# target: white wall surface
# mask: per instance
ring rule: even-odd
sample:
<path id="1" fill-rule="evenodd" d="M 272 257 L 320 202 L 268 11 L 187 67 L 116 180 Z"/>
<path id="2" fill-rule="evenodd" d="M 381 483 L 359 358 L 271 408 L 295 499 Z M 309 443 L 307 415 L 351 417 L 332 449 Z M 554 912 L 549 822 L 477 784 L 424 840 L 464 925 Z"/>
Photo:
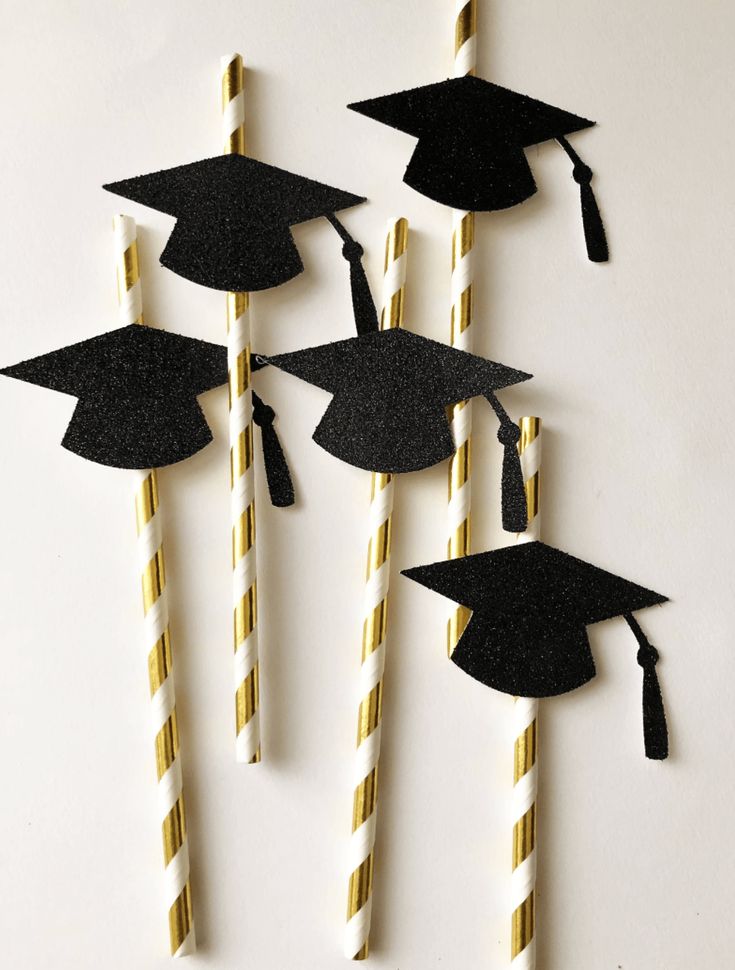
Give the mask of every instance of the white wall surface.
<path id="1" fill-rule="evenodd" d="M 517 210 L 479 218 L 475 350 L 537 374 L 535 380 L 503 395 L 512 414 L 539 413 L 545 420 L 544 536 L 550 543 L 670 595 L 672 602 L 639 617 L 663 658 L 658 668 L 670 718 L 672 757 L 660 765 L 643 759 L 639 671 L 631 636 L 622 618 L 591 628 L 599 676 L 583 690 L 542 704 L 538 970 L 674 970 L 729 966 L 735 941 L 731 907 L 733 759 L 732 447 L 733 281 L 732 4 L 480 0 L 480 75 L 599 120 L 573 143 L 592 167 L 613 258 L 596 267 L 584 257 L 578 198 L 566 156 L 552 143 L 528 152 L 541 191 Z M 443 78 L 451 71 L 451 0 L 230 0 L 97 3 L 92 0 L 0 0 L 1 363 L 12 363 L 117 326 L 110 218 L 120 205 L 100 184 L 219 152 L 218 69 L 220 55 L 239 49 L 246 58 L 249 147 L 254 156 L 369 196 L 369 204 L 345 214 L 345 222 L 366 246 L 368 276 L 379 286 L 385 220 L 403 214 L 411 224 L 407 325 L 424 335 L 449 339 L 449 213 L 401 184 L 413 140 L 345 110 L 347 102 Z M 286 374 L 263 372 L 257 382 L 280 413 L 279 429 L 295 473 L 300 502 L 287 512 L 269 508 L 259 465 L 258 551 L 260 563 L 263 763 L 254 769 L 234 764 L 230 602 L 226 391 L 213 391 L 202 400 L 217 440 L 199 456 L 160 473 L 199 950 L 189 965 L 208 970 L 338 970 L 341 958 L 369 475 L 338 463 L 309 440 L 328 398 Z M 130 475 L 87 463 L 58 447 L 74 402 L 16 381 L 0 382 L 1 640 L 0 965 L 19 970 L 156 970 L 169 966 Z M 398 576 L 399 568 L 444 558 L 446 470 L 440 467 L 398 481 L 372 956 L 374 970 L 503 967 L 509 960 L 511 701 L 463 675 L 445 659 L 446 602 Z M 333 230 L 321 219 L 294 231 L 307 268 L 296 281 L 252 300 L 257 347 L 268 354 L 352 335 L 347 273 Z M 224 339 L 224 297 L 176 277 L 158 264 L 172 219 L 130 203 L 139 225 L 146 315 L 151 323 L 215 341 Z M 477 550 L 502 544 L 497 493 L 500 457 L 489 409 L 477 407 L 474 543 Z"/>

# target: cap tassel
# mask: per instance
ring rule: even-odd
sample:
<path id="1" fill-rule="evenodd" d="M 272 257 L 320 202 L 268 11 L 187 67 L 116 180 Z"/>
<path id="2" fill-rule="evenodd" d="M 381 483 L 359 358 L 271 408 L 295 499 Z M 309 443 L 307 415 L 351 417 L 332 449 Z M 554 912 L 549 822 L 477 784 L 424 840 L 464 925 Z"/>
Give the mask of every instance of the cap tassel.
<path id="1" fill-rule="evenodd" d="M 557 141 L 573 163 L 573 177 L 580 188 L 580 196 L 583 225 L 588 257 L 591 262 L 606 262 L 609 258 L 609 254 L 605 231 L 594 193 L 591 186 L 593 172 L 581 159 L 564 137 L 559 137 Z"/>
<path id="2" fill-rule="evenodd" d="M 527 503 L 520 459 L 517 447 L 521 435 L 520 430 L 510 419 L 507 413 L 493 393 L 489 392 L 484 395 L 495 411 L 500 423 L 497 436 L 504 449 L 501 484 L 502 527 L 505 532 L 521 533 L 526 531 L 528 522 Z"/>
<path id="3" fill-rule="evenodd" d="M 261 428 L 263 456 L 271 503 L 276 507 L 288 507 L 294 504 L 294 491 L 289 468 L 279 439 L 273 424 L 276 412 L 253 391 L 252 397 L 253 409 L 253 421 Z"/>
<path id="4" fill-rule="evenodd" d="M 647 758 L 655 760 L 665 760 L 668 756 L 668 733 L 663 699 L 655 668 L 659 657 L 658 651 L 649 642 L 633 615 L 629 613 L 623 614 L 639 645 L 636 662 L 643 668 L 643 720 L 645 753 Z"/>
<path id="5" fill-rule="evenodd" d="M 358 335 L 379 331 L 379 322 L 376 308 L 361 260 L 364 253 L 363 247 L 348 232 L 334 214 L 329 214 L 327 218 L 343 241 L 342 255 L 350 264 L 350 278 L 354 316 L 356 328 Z"/>

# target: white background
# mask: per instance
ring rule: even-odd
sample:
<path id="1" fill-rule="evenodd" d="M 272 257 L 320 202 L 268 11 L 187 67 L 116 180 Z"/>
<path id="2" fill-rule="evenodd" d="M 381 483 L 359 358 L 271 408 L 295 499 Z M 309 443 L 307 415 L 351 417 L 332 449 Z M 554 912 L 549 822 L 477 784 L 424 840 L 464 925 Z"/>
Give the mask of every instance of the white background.
<path id="1" fill-rule="evenodd" d="M 539 413 L 546 421 L 543 499 L 544 537 L 553 544 L 669 595 L 672 603 L 639 616 L 662 655 L 659 672 L 670 719 L 671 758 L 661 765 L 643 759 L 639 671 L 631 635 L 621 618 L 590 630 L 599 676 L 581 691 L 542 704 L 538 947 L 540 970 L 675 970 L 728 965 L 735 941 L 731 908 L 733 759 L 732 452 L 732 58 L 733 7 L 723 2 L 480 0 L 479 74 L 600 121 L 573 141 L 592 169 L 613 257 L 606 267 L 587 263 L 571 166 L 553 142 L 528 152 L 540 192 L 519 209 L 478 219 L 475 350 L 538 375 L 502 398 L 512 414 Z M 17 361 L 117 326 L 110 221 L 119 204 L 100 184 L 219 152 L 218 58 L 236 48 L 246 57 L 249 149 L 254 156 L 370 197 L 344 221 L 366 246 L 369 277 L 379 287 L 385 220 L 403 214 L 411 223 L 407 326 L 428 336 L 449 339 L 449 213 L 401 184 L 414 140 L 345 110 L 348 102 L 443 78 L 451 71 L 453 4 L 448 0 L 235 0 L 99 3 L 92 0 L 2 0 L 0 296 L 3 364 Z M 328 399 L 324 393 L 277 371 L 257 381 L 277 409 L 300 500 L 291 511 L 269 507 L 259 464 L 258 549 L 260 563 L 263 762 L 258 768 L 234 764 L 230 601 L 226 391 L 212 391 L 202 401 L 217 440 L 195 458 L 160 473 L 199 951 L 189 964 L 212 970 L 337 970 L 341 958 L 369 475 L 338 463 L 309 440 Z M 1 965 L 22 970 L 155 970 L 169 965 L 130 475 L 85 462 L 59 447 L 74 401 L 5 379 L 0 384 L 2 434 L 0 919 Z M 502 968 L 509 955 L 511 698 L 486 690 L 446 662 L 446 601 L 398 576 L 399 568 L 445 558 L 446 468 L 439 467 L 398 481 L 372 956 L 375 969 Z M 319 219 L 294 231 L 307 269 L 296 281 L 252 300 L 256 347 L 273 353 L 352 335 L 346 265 L 330 225 Z M 224 340 L 224 297 L 174 276 L 157 264 L 172 219 L 131 204 L 124 210 L 139 219 L 147 321 L 208 340 Z M 502 545 L 497 494 L 500 456 L 488 407 L 476 412 L 474 548 Z"/>

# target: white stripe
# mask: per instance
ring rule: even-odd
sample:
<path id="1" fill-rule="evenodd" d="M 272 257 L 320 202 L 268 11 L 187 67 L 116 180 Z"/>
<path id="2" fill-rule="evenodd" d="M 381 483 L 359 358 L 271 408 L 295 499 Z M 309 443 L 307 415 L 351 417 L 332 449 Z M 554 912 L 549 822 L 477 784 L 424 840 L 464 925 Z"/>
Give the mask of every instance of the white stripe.
<path id="1" fill-rule="evenodd" d="M 370 576 L 365 587 L 365 605 L 366 613 L 374 610 L 382 600 L 386 598 L 389 589 L 390 571 L 390 557 Z"/>
<path id="2" fill-rule="evenodd" d="M 464 76 L 476 68 L 476 36 L 472 35 L 465 42 L 456 54 L 453 69 L 453 75 L 455 78 Z"/>
<path id="3" fill-rule="evenodd" d="M 252 717 L 244 726 L 236 738 L 236 761 L 240 763 L 250 763 L 256 755 L 260 743 L 259 720 L 259 711 L 255 710 Z"/>
<path id="4" fill-rule="evenodd" d="M 385 663 L 385 640 L 381 645 L 374 650 L 365 660 L 361 665 L 359 676 L 360 701 L 366 699 L 370 692 L 377 686 L 383 675 Z"/>
<path id="5" fill-rule="evenodd" d="M 457 449 L 469 439 L 471 433 L 472 419 L 472 406 L 471 401 L 467 401 L 465 406 L 454 412 L 450 424 L 450 429 Z"/>
<path id="6" fill-rule="evenodd" d="M 523 775 L 513 787 L 512 800 L 513 821 L 515 822 L 522 818 L 535 802 L 537 797 L 538 787 L 538 774 L 537 767 L 535 764 L 527 773 Z"/>
<path id="7" fill-rule="evenodd" d="M 193 922 L 190 929 L 190 930 L 179 948 L 173 955 L 174 958 L 178 958 L 190 955 L 196 952 L 196 940 Z"/>
<path id="8" fill-rule="evenodd" d="M 246 554 L 239 559 L 233 569 L 233 607 L 237 606 L 242 598 L 252 586 L 256 579 L 256 558 L 255 545 Z"/>
<path id="9" fill-rule="evenodd" d="M 151 722 L 155 736 L 166 723 L 171 715 L 175 707 L 175 700 L 172 676 L 168 675 L 151 699 Z"/>
<path id="10" fill-rule="evenodd" d="M 513 712 L 513 734 L 514 738 L 518 737 L 531 725 L 538 715 L 538 698 L 524 698 L 518 697 L 514 705 Z"/>
<path id="11" fill-rule="evenodd" d="M 222 116 L 222 129 L 224 138 L 229 140 L 229 136 L 244 124 L 244 92 L 240 91 L 224 106 Z"/>
<path id="12" fill-rule="evenodd" d="M 356 870 L 368 857 L 375 844 L 377 811 L 375 811 L 352 833 L 348 851 L 349 874 Z"/>
<path id="13" fill-rule="evenodd" d="M 473 248 L 470 248 L 456 263 L 451 275 L 451 296 L 452 304 L 458 305 L 462 295 L 472 283 L 473 277 Z"/>
<path id="14" fill-rule="evenodd" d="M 115 250 L 118 258 L 122 257 L 127 250 L 137 238 L 137 233 L 135 220 L 129 216 L 118 214 L 113 217 L 113 227 Z"/>
<path id="15" fill-rule="evenodd" d="M 162 636 L 168 627 L 169 617 L 167 592 L 164 588 L 162 593 L 144 616 L 143 624 L 145 638 L 146 660 L 150 651 Z"/>
<path id="16" fill-rule="evenodd" d="M 344 940 L 344 955 L 351 960 L 360 950 L 367 940 L 370 927 L 372 907 L 372 893 L 364 905 L 346 924 Z"/>
<path id="17" fill-rule="evenodd" d="M 169 908 L 181 894 L 189 878 L 190 865 L 189 861 L 188 846 L 185 840 L 178 851 L 171 860 L 165 870 L 165 897 Z"/>
<path id="18" fill-rule="evenodd" d="M 453 536 L 455 532 L 469 516 L 471 504 L 471 481 L 469 478 L 462 486 L 453 493 L 448 504 L 448 517 L 450 532 Z"/>
<path id="19" fill-rule="evenodd" d="M 234 681 L 235 691 L 245 681 L 254 668 L 258 661 L 257 638 L 257 628 L 254 628 L 251 634 L 242 641 L 235 652 L 235 658 Z"/>
<path id="20" fill-rule="evenodd" d="M 384 309 L 388 307 L 392 299 L 400 290 L 405 284 L 406 277 L 407 255 L 406 250 L 389 264 L 384 274 L 382 296 Z"/>
<path id="21" fill-rule="evenodd" d="M 533 970 L 536 966 L 536 940 L 535 935 L 526 946 L 511 962 L 513 970 Z"/>
<path id="22" fill-rule="evenodd" d="M 512 873 L 511 882 L 511 912 L 519 906 L 530 896 L 534 888 L 536 880 L 536 853 L 534 849 L 530 854 Z"/>
<path id="23" fill-rule="evenodd" d="M 157 794 L 159 817 L 162 821 L 166 818 L 182 793 L 183 784 L 182 780 L 181 759 L 177 756 L 171 765 L 158 782 Z"/>
<path id="24" fill-rule="evenodd" d="M 359 785 L 371 772 L 374 769 L 378 762 L 380 750 L 381 732 L 381 725 L 377 725 L 379 726 L 358 746 L 356 754 L 357 754 L 353 770 L 353 780 L 355 786 Z"/>
<path id="25" fill-rule="evenodd" d="M 377 493 L 370 504 L 368 521 L 369 529 L 369 536 L 372 538 L 377 531 L 388 519 L 392 513 L 394 494 L 393 479 L 381 490 Z"/>

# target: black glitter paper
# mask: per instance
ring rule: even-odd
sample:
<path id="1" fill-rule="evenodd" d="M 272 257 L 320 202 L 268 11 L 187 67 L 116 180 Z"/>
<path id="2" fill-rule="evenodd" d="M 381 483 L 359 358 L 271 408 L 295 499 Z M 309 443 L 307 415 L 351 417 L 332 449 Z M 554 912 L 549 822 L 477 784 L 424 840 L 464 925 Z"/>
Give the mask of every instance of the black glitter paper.
<path id="1" fill-rule="evenodd" d="M 293 484 L 287 461 L 274 425 L 276 414 L 272 407 L 263 401 L 256 393 L 252 391 L 253 413 L 253 421 L 261 430 L 263 457 L 271 502 L 276 507 L 291 507 L 295 501 Z"/>
<path id="2" fill-rule="evenodd" d="M 446 406 L 529 379 L 531 375 L 396 328 L 268 358 L 271 364 L 335 395 L 313 435 L 314 441 L 336 457 L 352 465 L 372 471 L 393 473 L 417 471 L 448 458 L 456 450 L 447 421 Z"/>
<path id="3" fill-rule="evenodd" d="M 297 276 L 304 268 L 289 227 L 365 202 L 364 198 L 240 155 L 223 155 L 105 185 L 106 190 L 176 217 L 177 221 L 160 260 L 163 265 L 179 275 L 204 286 L 225 291 L 257 291 L 277 286 Z"/>
<path id="4" fill-rule="evenodd" d="M 472 610 L 471 618 L 450 659 L 474 679 L 497 690 L 517 696 L 544 697 L 566 693 L 590 681 L 596 672 L 585 626 L 620 615 L 630 622 L 633 611 L 665 602 L 667 598 L 540 542 L 530 542 L 402 571 L 405 576 Z M 666 722 L 654 667 L 659 654 L 647 642 L 636 623 L 640 648 L 637 662 L 644 668 L 643 705 L 647 756 L 655 758 L 665 757 L 668 750 L 660 741 L 666 737 Z"/>
<path id="5" fill-rule="evenodd" d="M 347 105 L 350 109 L 418 138 L 418 143 L 404 175 L 406 184 L 435 201 L 460 210 L 493 211 L 515 206 L 535 194 L 536 186 L 524 149 L 551 139 L 558 139 L 567 152 L 564 136 L 592 126 L 594 122 L 479 78 L 467 76 Z M 580 187 L 583 219 L 589 258 L 597 263 L 608 259 L 604 229 L 590 184 L 592 172 L 577 156 L 569 155 L 575 165 L 573 174 Z"/>
<path id="6" fill-rule="evenodd" d="M 224 347 L 137 324 L 133 324 L 3 369 L 1 374 L 77 397 L 79 401 L 62 442 L 63 447 L 96 463 L 123 468 L 155 468 L 175 463 L 193 455 L 213 439 L 196 397 L 201 393 L 227 383 L 227 353 Z"/>

